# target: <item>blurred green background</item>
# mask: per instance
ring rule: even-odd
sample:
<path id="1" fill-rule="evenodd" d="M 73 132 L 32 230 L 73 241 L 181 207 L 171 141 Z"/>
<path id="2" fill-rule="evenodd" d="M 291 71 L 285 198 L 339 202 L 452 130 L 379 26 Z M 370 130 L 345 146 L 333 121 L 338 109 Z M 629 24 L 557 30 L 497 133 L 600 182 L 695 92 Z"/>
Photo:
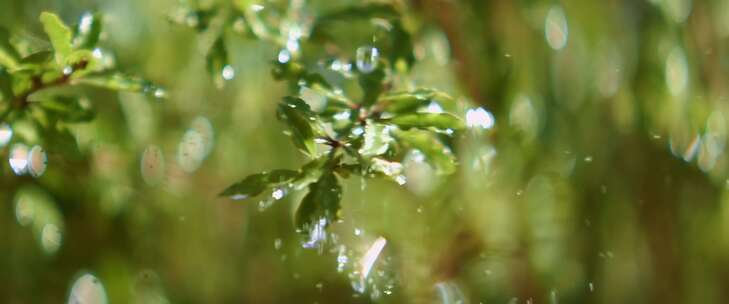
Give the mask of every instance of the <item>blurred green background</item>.
<path id="1" fill-rule="evenodd" d="M 456 141 L 460 165 L 457 175 L 440 179 L 423 163 L 406 162 L 407 185 L 352 177 L 344 182 L 344 220 L 332 226 L 338 241 L 322 253 L 302 247 L 291 218 L 301 193 L 291 194 L 267 208 L 216 197 L 223 188 L 249 174 L 273 168 L 297 168 L 305 161 L 275 120 L 275 105 L 287 91 L 286 85 L 272 80 L 270 63 L 279 51 L 268 43 L 232 36 L 228 41 L 235 78 L 218 89 L 205 69 L 204 40 L 195 32 L 166 21 L 178 2 L 130 0 L 19 1 L 0 0 L 0 25 L 13 32 L 45 39 L 38 18 L 41 11 L 56 12 L 70 24 L 87 11 L 99 11 L 105 16 L 102 46 L 113 53 L 120 70 L 143 76 L 165 87 L 170 97 L 162 101 L 142 95 L 83 88 L 98 113 L 93 122 L 71 126 L 83 156 L 71 159 L 49 147 L 48 168 L 43 177 L 15 176 L 6 160 L 0 164 L 0 303 L 54 303 L 67 302 L 72 292 L 93 304 L 101 285 L 110 303 L 729 303 L 729 159 L 725 151 L 729 110 L 729 0 L 490 1 L 391 0 L 405 11 L 404 21 L 414 37 L 416 64 L 407 76 L 417 85 L 438 88 L 492 112 L 496 122 L 492 130 L 467 132 Z M 362 293 L 352 270 L 379 236 L 388 240 Z M 209 132 L 202 138 L 210 154 L 200 163 L 187 163 L 184 156 L 188 130 L 201 128 Z M 359 1 L 310 1 L 303 4 L 312 16 Z M 141 170 L 145 150 L 152 169 Z M 28 212 L 44 221 L 28 225 Z M 10 146 L 0 147 L 0 156 L 7 160 Z"/>

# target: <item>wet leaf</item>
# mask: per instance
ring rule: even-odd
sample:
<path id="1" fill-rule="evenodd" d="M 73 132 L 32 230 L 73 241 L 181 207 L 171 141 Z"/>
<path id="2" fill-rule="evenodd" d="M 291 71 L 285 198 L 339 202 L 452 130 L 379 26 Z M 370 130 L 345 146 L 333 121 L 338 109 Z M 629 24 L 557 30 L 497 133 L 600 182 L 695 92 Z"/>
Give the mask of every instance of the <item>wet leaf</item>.
<path id="1" fill-rule="evenodd" d="M 299 172 L 291 170 L 280 169 L 251 175 L 239 182 L 232 185 L 223 191 L 219 196 L 227 196 L 237 200 L 240 199 L 252 198 L 271 188 L 287 183 L 299 176 Z"/>
<path id="2" fill-rule="evenodd" d="M 140 78 L 128 76 L 120 73 L 116 73 L 109 75 L 95 76 L 77 79 L 78 83 L 98 87 L 115 90 L 122 91 L 138 92 L 153 93 L 156 88 L 151 82 Z"/>
<path id="3" fill-rule="evenodd" d="M 371 122 L 365 127 L 364 134 L 364 142 L 358 152 L 364 157 L 370 157 L 380 155 L 386 153 L 390 145 L 394 140 L 390 133 L 392 128 L 386 125 Z"/>
<path id="4" fill-rule="evenodd" d="M 417 149 L 425 156 L 426 160 L 438 174 L 451 174 L 455 172 L 457 164 L 455 157 L 450 149 L 437 139 L 435 134 L 426 131 L 413 129 L 413 130 L 394 132 L 395 137 L 404 145 L 412 149 Z"/>
<path id="5" fill-rule="evenodd" d="M 314 142 L 315 134 L 315 127 L 312 125 L 316 123 L 316 115 L 311 110 L 308 104 L 300 98 L 288 96 L 279 104 L 277 113 L 279 119 L 287 124 L 292 133 L 292 138 L 296 147 L 300 149 L 309 155 L 316 155 L 316 146 Z"/>
<path id="6" fill-rule="evenodd" d="M 82 16 L 80 21 L 75 30 L 73 41 L 73 47 L 76 48 L 91 49 L 95 47 L 99 40 L 102 28 L 102 18 L 100 14 L 87 12 Z"/>
<path id="7" fill-rule="evenodd" d="M 433 128 L 445 130 L 448 129 L 459 130 L 464 128 L 464 124 L 461 119 L 454 115 L 446 113 L 413 113 L 411 114 L 407 114 L 396 116 L 388 120 L 388 122 L 392 123 L 404 129 L 417 128 Z"/>
<path id="8" fill-rule="evenodd" d="M 303 199 L 296 212 L 295 221 L 297 228 L 304 232 L 308 232 L 310 227 L 319 223 L 321 219 L 325 220 L 327 224 L 334 222 L 339 218 L 340 205 L 342 190 L 337 178 L 332 171 L 326 171 L 317 181 L 309 186 L 309 191 Z"/>
<path id="9" fill-rule="evenodd" d="M 72 32 L 60 18 L 55 14 L 47 12 L 42 12 L 40 16 L 40 20 L 46 33 L 49 37 L 55 53 L 56 62 L 59 64 L 64 64 L 66 57 L 72 52 Z"/>

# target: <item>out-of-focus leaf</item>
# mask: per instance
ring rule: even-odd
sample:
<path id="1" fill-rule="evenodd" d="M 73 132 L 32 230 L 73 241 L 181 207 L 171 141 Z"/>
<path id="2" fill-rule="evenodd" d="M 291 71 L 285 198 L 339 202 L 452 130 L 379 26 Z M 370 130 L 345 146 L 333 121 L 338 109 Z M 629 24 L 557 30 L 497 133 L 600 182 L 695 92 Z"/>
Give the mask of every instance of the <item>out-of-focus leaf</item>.
<path id="1" fill-rule="evenodd" d="M 403 129 L 418 128 L 433 128 L 445 130 L 447 129 L 456 130 L 464 129 L 464 124 L 461 119 L 454 115 L 446 113 L 414 113 L 410 114 L 407 114 L 396 116 L 387 121 Z"/>
<path id="2" fill-rule="evenodd" d="M 392 19 L 398 18 L 399 14 L 392 5 L 376 3 L 373 3 L 361 6 L 350 6 L 321 15 L 316 21 L 312 28 L 312 36 L 317 35 L 322 35 L 331 24 L 331 22 L 338 21 L 350 21 L 353 19 L 369 19 L 373 18 Z"/>
<path id="3" fill-rule="evenodd" d="M 214 9 L 207 10 L 193 9 L 185 7 L 180 7 L 168 15 L 168 21 L 177 24 L 187 26 L 187 27 L 196 29 L 198 31 L 202 31 L 206 30 L 209 26 L 212 18 L 215 16 L 216 10 Z"/>
<path id="4" fill-rule="evenodd" d="M 207 52 L 206 58 L 207 68 L 210 75 L 214 82 L 219 88 L 223 87 L 225 80 L 223 76 L 223 70 L 225 66 L 229 64 L 227 50 L 225 44 L 223 35 L 220 35 L 216 40 L 213 45 L 211 49 Z"/>
<path id="5" fill-rule="evenodd" d="M 55 115 L 59 120 L 67 122 L 84 122 L 92 120 L 96 113 L 90 108 L 83 105 L 77 97 L 61 96 L 55 96 L 51 98 L 39 101 L 39 105 L 49 113 Z"/>
<path id="6" fill-rule="evenodd" d="M 102 28 L 102 18 L 100 14 L 88 12 L 83 14 L 78 25 L 75 30 L 75 34 L 73 40 L 73 47 L 76 48 L 91 49 L 95 47 L 99 40 Z"/>
<path id="7" fill-rule="evenodd" d="M 299 176 L 299 172 L 291 170 L 280 169 L 251 175 L 245 178 L 241 181 L 232 185 L 223 191 L 220 195 L 230 197 L 236 200 L 239 200 L 254 197 L 269 189 L 289 182 Z"/>
<path id="8" fill-rule="evenodd" d="M 287 124 L 292 132 L 292 139 L 297 147 L 309 155 L 315 155 L 316 147 L 314 142 L 315 134 L 315 129 L 312 125 L 316 123 L 316 115 L 311 110 L 308 104 L 301 99 L 296 97 L 286 96 L 279 105 L 277 113 L 279 119 Z"/>
<path id="9" fill-rule="evenodd" d="M 80 151 L 75 137 L 67 129 L 51 126 L 43 129 L 45 144 L 49 153 L 57 153 L 62 155 L 71 159 L 79 159 L 83 156 Z"/>
<path id="10" fill-rule="evenodd" d="M 14 47 L 9 43 L 10 36 L 8 32 L 5 28 L 0 28 L 0 66 L 4 67 L 8 69 L 15 69 L 18 63 L 20 56 Z"/>
<path id="11" fill-rule="evenodd" d="M 390 145 L 394 140 L 392 136 L 390 135 L 391 127 L 386 125 L 371 122 L 365 127 L 364 134 L 364 142 L 358 152 L 364 157 L 370 157 L 380 155 L 386 153 Z"/>
<path id="12" fill-rule="evenodd" d="M 394 133 L 399 142 L 412 149 L 416 149 L 423 153 L 427 161 L 434 169 L 439 174 L 451 174 L 455 172 L 457 163 L 452 151 L 436 138 L 435 134 L 425 131 L 412 129 L 414 130 L 403 131 L 401 130 Z"/>
<path id="13" fill-rule="evenodd" d="M 20 63 L 24 65 L 28 64 L 32 65 L 33 64 L 43 64 L 49 62 L 53 57 L 53 52 L 51 51 L 39 51 L 34 53 L 33 53 L 21 59 Z"/>
<path id="14" fill-rule="evenodd" d="M 284 63 L 276 61 L 273 62 L 274 66 L 272 73 L 275 79 L 280 80 L 287 80 L 292 83 L 300 84 L 307 86 L 319 85 L 330 90 L 331 86 L 321 74 L 307 71 L 303 66 L 295 62 L 291 61 Z"/>
<path id="15" fill-rule="evenodd" d="M 57 64 L 64 64 L 66 58 L 71 52 L 73 48 L 72 45 L 72 32 L 60 18 L 55 14 L 47 12 L 42 12 L 40 16 L 40 20 L 43 25 L 45 31 L 49 37 L 52 45 L 55 51 L 55 56 Z"/>
<path id="16" fill-rule="evenodd" d="M 306 234 L 314 225 L 319 225 L 323 220 L 324 226 L 335 221 L 339 218 L 341 195 L 342 190 L 337 178 L 332 171 L 327 171 L 321 176 L 317 182 L 313 183 L 309 186 L 309 191 L 303 199 L 296 212 L 295 221 L 297 228 Z"/>
<path id="17" fill-rule="evenodd" d="M 0 67 L 0 101 L 10 101 L 13 97 L 12 84 L 13 82 L 12 77 L 4 68 Z"/>

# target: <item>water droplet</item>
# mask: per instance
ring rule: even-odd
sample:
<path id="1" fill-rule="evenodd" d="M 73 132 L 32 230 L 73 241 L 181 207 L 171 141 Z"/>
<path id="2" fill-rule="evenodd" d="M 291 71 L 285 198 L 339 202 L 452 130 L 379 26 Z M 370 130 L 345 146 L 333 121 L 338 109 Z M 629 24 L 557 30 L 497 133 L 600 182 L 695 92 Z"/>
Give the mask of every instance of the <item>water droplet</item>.
<path id="1" fill-rule="evenodd" d="M 430 113 L 443 113 L 444 111 L 440 104 L 434 101 L 432 101 L 427 107 L 425 111 L 425 112 Z"/>
<path id="2" fill-rule="evenodd" d="M 285 49 L 283 49 L 278 53 L 278 57 L 277 58 L 279 63 L 287 63 L 289 62 L 291 58 L 291 54 L 289 50 Z"/>
<path id="3" fill-rule="evenodd" d="M 671 51 L 666 59 L 665 68 L 665 81 L 671 95 L 676 96 L 680 95 L 685 92 L 688 84 L 688 67 L 685 54 L 681 48 L 675 46 Z"/>
<path id="4" fill-rule="evenodd" d="M 362 231 L 361 229 L 357 228 L 354 229 L 354 234 L 357 236 L 361 236 L 363 232 Z"/>
<path id="5" fill-rule="evenodd" d="M 165 175 L 165 169 L 164 156 L 160 148 L 154 145 L 151 145 L 146 148 L 142 154 L 140 168 L 142 177 L 145 183 L 152 186 L 157 184 L 162 181 Z"/>
<path id="6" fill-rule="evenodd" d="M 474 128 L 489 129 L 493 127 L 495 123 L 495 119 L 493 115 L 489 112 L 482 108 L 478 108 L 472 109 L 467 110 L 466 115 L 466 125 L 470 128 Z"/>
<path id="7" fill-rule="evenodd" d="M 73 68 L 70 66 L 65 66 L 62 71 L 63 74 L 65 75 L 69 75 L 73 72 Z"/>
<path id="8" fill-rule="evenodd" d="M 279 238 L 278 238 L 274 240 L 274 247 L 276 250 L 280 250 L 282 246 L 282 240 Z"/>
<path id="9" fill-rule="evenodd" d="M 439 302 L 443 304 L 461 304 L 465 303 L 465 296 L 459 287 L 455 282 L 449 281 L 444 282 L 439 282 L 435 284 L 435 290 L 437 295 L 440 300 Z"/>
<path id="10" fill-rule="evenodd" d="M 369 73 L 373 71 L 377 68 L 379 59 L 379 51 L 377 48 L 370 46 L 364 46 L 356 49 L 356 65 L 358 70 L 363 73 Z"/>
<path id="11" fill-rule="evenodd" d="M 62 240 L 62 236 L 60 228 L 56 224 L 48 223 L 43 226 L 41 234 L 41 246 L 46 253 L 51 254 L 56 252 L 60 248 Z"/>
<path id="12" fill-rule="evenodd" d="M 27 171 L 29 151 L 27 146 L 21 143 L 19 143 L 12 146 L 10 152 L 9 161 L 12 171 L 17 175 L 24 175 Z"/>
<path id="13" fill-rule="evenodd" d="M 7 123 L 2 123 L 4 124 L 0 124 L 0 147 L 3 147 L 9 143 L 12 138 L 13 134 L 13 130 L 12 129 Z"/>
<path id="14" fill-rule="evenodd" d="M 281 188 L 277 189 L 272 192 L 272 198 L 276 200 L 278 200 L 282 199 L 285 195 L 285 189 Z"/>
<path id="15" fill-rule="evenodd" d="M 594 286 L 593 282 L 589 282 L 588 287 L 590 291 L 590 292 L 594 292 Z"/>
<path id="16" fill-rule="evenodd" d="M 401 186 L 406 184 L 407 182 L 407 178 L 403 175 L 397 175 L 395 179 L 398 184 L 401 185 Z"/>
<path id="17" fill-rule="evenodd" d="M 91 303 L 96 304 L 107 304 L 107 296 L 104 287 L 99 279 L 93 275 L 88 273 L 85 273 L 78 278 L 74 283 L 71 289 L 67 304 L 87 304 Z"/>
<path id="18" fill-rule="evenodd" d="M 230 65 L 225 65 L 222 70 L 222 78 L 225 80 L 232 80 L 235 76 L 235 72 L 234 68 Z"/>
<path id="19" fill-rule="evenodd" d="M 262 11 L 265 7 L 263 5 L 257 4 L 253 4 L 250 6 L 252 11 L 257 13 L 258 12 Z"/>
<path id="20" fill-rule="evenodd" d="M 568 26 L 563 9 L 559 6 L 555 5 L 550 8 L 545 20 L 545 37 L 550 47 L 555 50 L 559 50 L 565 47 L 568 39 Z"/>
<path id="21" fill-rule="evenodd" d="M 592 162 L 593 159 L 592 156 L 586 156 L 584 159 L 584 161 L 588 163 Z"/>
<path id="22" fill-rule="evenodd" d="M 321 253 L 323 250 L 323 246 L 327 239 L 327 235 L 326 228 L 328 222 L 325 218 L 321 218 L 315 223 L 310 227 L 308 232 L 309 240 L 308 240 L 302 244 L 302 248 L 311 249 L 316 248 Z"/>
<path id="23" fill-rule="evenodd" d="M 154 97 L 160 99 L 165 98 L 167 97 L 167 93 L 164 89 L 160 88 L 156 88 L 153 93 Z"/>
<path id="24" fill-rule="evenodd" d="M 370 246 L 360 261 L 360 275 L 362 280 L 367 278 L 373 266 L 387 243 L 387 240 L 383 237 L 378 237 Z"/>
<path id="25" fill-rule="evenodd" d="M 212 126 L 207 118 L 200 116 L 193 120 L 191 128 L 187 130 L 178 146 L 177 161 L 184 171 L 189 172 L 195 171 L 210 152 L 212 150 L 214 131 Z"/>
<path id="26" fill-rule="evenodd" d="M 28 165 L 27 165 L 30 175 L 37 178 L 43 175 L 46 170 L 47 166 L 47 155 L 41 146 L 36 145 L 32 147 L 29 153 L 28 158 Z"/>

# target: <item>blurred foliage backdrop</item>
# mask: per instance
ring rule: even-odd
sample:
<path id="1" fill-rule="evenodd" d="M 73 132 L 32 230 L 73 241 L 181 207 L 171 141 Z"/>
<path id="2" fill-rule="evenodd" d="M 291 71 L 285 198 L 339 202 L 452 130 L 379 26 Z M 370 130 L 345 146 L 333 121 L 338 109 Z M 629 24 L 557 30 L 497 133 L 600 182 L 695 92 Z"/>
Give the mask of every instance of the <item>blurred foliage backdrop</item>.
<path id="1" fill-rule="evenodd" d="M 460 167 L 454 176 L 437 178 L 425 164 L 406 162 L 407 184 L 349 179 L 344 184 L 343 221 L 331 226 L 339 241 L 323 252 L 302 248 L 302 239 L 295 231 L 291 215 L 302 195 L 290 195 L 268 208 L 218 197 L 219 191 L 246 175 L 272 168 L 298 168 L 304 161 L 275 120 L 275 106 L 289 88 L 269 76 L 279 50 L 271 44 L 233 35 L 227 39 L 233 77 L 222 88 L 206 73 L 205 37 L 167 20 L 180 5 L 177 1 L 47 0 L 21 1 L 1 0 L 0 25 L 17 35 L 45 38 L 38 16 L 43 11 L 55 12 L 71 25 L 86 11 L 97 11 L 105 16 L 101 45 L 112 53 L 119 68 L 166 87 L 168 99 L 81 87 L 97 112 L 94 121 L 69 125 L 81 152 L 75 159 L 46 143 L 48 166 L 42 177 L 16 176 L 9 166 L 10 147 L 14 142 L 37 143 L 39 139 L 17 127 L 11 142 L 0 149 L 2 175 L 0 185 L 0 303 L 71 303 L 69 295 L 97 303 L 178 303 L 729 303 L 729 158 L 725 152 L 728 122 L 729 0 L 494 1 L 470 0 L 392 0 L 414 42 L 415 65 L 404 77 L 419 86 L 434 87 L 487 109 L 495 119 L 494 127 L 466 132 L 454 140 Z M 239 1 L 264 9 L 301 5 L 310 17 L 361 1 L 305 1 Z M 184 163 L 186 131 L 201 127 L 207 130 L 208 157 L 198 164 Z M 373 280 L 363 289 L 349 271 L 373 244 L 382 245 L 381 236 L 387 243 L 373 265 Z M 144 154 L 154 169 L 142 169 Z"/>

